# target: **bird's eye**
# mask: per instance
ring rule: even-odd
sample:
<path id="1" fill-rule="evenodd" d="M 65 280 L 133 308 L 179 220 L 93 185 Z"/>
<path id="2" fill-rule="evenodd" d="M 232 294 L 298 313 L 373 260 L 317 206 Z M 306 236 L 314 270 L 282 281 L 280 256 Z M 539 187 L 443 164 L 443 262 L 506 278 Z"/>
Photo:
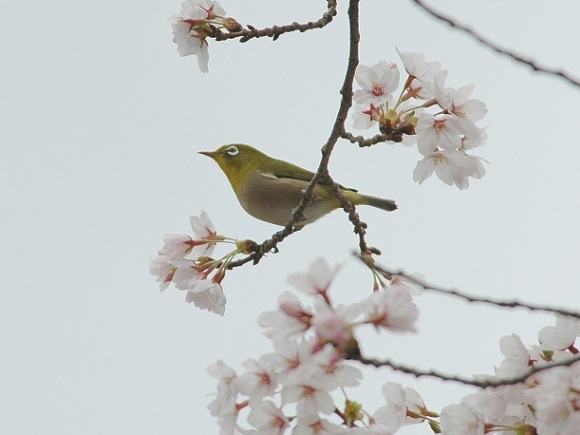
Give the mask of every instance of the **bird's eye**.
<path id="1" fill-rule="evenodd" d="M 239 149 L 238 148 L 234 146 L 230 146 L 226 151 L 227 154 L 231 156 L 234 156 L 238 154 L 239 153 Z"/>

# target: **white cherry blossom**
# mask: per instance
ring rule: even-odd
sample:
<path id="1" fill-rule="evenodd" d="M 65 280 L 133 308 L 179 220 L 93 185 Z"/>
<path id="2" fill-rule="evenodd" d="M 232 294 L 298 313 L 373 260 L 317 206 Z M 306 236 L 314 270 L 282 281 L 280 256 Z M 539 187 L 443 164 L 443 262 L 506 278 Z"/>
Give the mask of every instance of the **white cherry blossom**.
<path id="1" fill-rule="evenodd" d="M 210 21 L 225 16 L 225 11 L 217 1 L 201 0 L 187 0 L 182 3 L 180 13 L 171 17 L 173 33 L 173 42 L 177 45 L 177 49 L 180 56 L 186 56 L 193 55 L 197 56 L 199 69 L 205 73 L 209 72 L 208 64 L 209 58 L 208 44 L 203 30 L 206 20 Z"/>
<path id="2" fill-rule="evenodd" d="M 393 99 L 392 93 L 398 88 L 400 75 L 398 68 L 396 64 L 382 61 L 371 67 L 363 65 L 358 65 L 355 78 L 361 89 L 355 91 L 354 96 L 354 100 L 359 104 L 367 104 L 371 103 L 376 105 L 380 105 L 388 102 Z"/>
<path id="3" fill-rule="evenodd" d="M 289 292 L 284 292 L 278 297 L 279 309 L 274 311 L 265 312 L 259 316 L 258 321 L 259 325 L 265 328 L 265 335 L 274 340 L 295 338 L 301 336 L 310 328 L 311 324 L 312 313 L 305 309 L 295 295 Z"/>
<path id="4" fill-rule="evenodd" d="M 191 302 L 197 307 L 201 309 L 216 313 L 223 316 L 225 312 L 225 307 L 227 300 L 220 284 L 212 281 L 213 280 L 202 279 L 204 280 L 195 280 L 190 284 L 186 298 L 186 302 L 191 303 Z"/>
<path id="5" fill-rule="evenodd" d="M 515 334 L 514 334 L 500 338 L 500 348 L 505 357 L 505 358 L 495 370 L 497 376 L 499 377 L 506 378 L 518 376 L 528 369 L 530 364 L 530 356 L 529 352 L 521 341 L 521 339 Z"/>
<path id="6" fill-rule="evenodd" d="M 248 417 L 248 422 L 258 430 L 257 434 L 264 435 L 280 435 L 284 434 L 289 424 L 289 421 L 280 408 L 270 401 L 265 401 L 260 403 L 260 405 L 251 411 Z"/>
<path id="7" fill-rule="evenodd" d="M 258 361 L 251 359 L 246 360 L 243 365 L 247 371 L 239 376 L 236 381 L 239 391 L 243 394 L 249 397 L 251 407 L 256 407 L 260 400 L 265 397 L 271 395 L 275 392 L 278 385 L 277 377 L 276 366 L 280 359 L 279 355 L 273 354 L 267 354 L 261 356 Z"/>
<path id="8" fill-rule="evenodd" d="M 442 432 L 446 435 L 484 435 L 484 422 L 480 414 L 476 411 L 464 405 L 455 404 L 446 406 L 441 413 L 440 420 Z"/>
<path id="9" fill-rule="evenodd" d="M 469 186 L 469 177 L 480 178 L 485 174 L 485 169 L 482 164 L 479 157 L 467 154 L 458 150 L 440 150 L 425 156 L 422 160 L 418 161 L 413 173 L 413 177 L 414 181 L 420 184 L 434 173 L 446 184 L 451 185 L 455 184 L 459 188 L 463 190 Z"/>
<path id="10" fill-rule="evenodd" d="M 403 52 L 396 48 L 396 50 L 403 62 L 406 72 L 410 75 L 424 82 L 431 81 L 434 74 L 438 72 L 441 68 L 441 64 L 438 62 L 426 62 L 424 54 L 415 52 Z"/>
<path id="11" fill-rule="evenodd" d="M 397 286 L 387 288 L 382 291 L 376 291 L 366 300 L 365 321 L 370 323 L 378 329 L 383 328 L 398 332 L 415 332 L 414 324 L 418 316 L 418 310 L 409 293 L 405 287 Z"/>
<path id="12" fill-rule="evenodd" d="M 208 406 L 211 415 L 218 417 L 222 415 L 229 414 L 235 406 L 235 402 L 238 394 L 237 386 L 235 381 L 237 376 L 235 371 L 220 359 L 206 368 L 207 372 L 214 378 L 218 380 L 217 390 L 217 394 L 215 398 Z"/>
<path id="13" fill-rule="evenodd" d="M 313 295 L 320 294 L 326 294 L 332 282 L 338 271 L 338 267 L 331 268 L 323 258 L 318 258 L 313 261 L 309 267 L 308 273 L 296 273 L 289 276 L 288 283 L 307 294 Z"/>
<path id="14" fill-rule="evenodd" d="M 556 326 L 546 326 L 541 329 L 538 334 L 538 338 L 541 344 L 542 349 L 554 351 L 566 349 L 573 345 L 577 337 L 580 336 L 580 321 L 579 319 L 567 316 L 557 315 L 556 318 Z"/>

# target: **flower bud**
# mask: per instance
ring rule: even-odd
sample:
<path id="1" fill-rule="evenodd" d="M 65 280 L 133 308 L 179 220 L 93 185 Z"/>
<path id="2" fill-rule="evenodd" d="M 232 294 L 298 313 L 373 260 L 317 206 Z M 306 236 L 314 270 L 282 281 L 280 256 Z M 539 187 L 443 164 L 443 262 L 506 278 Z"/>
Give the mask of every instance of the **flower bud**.
<path id="1" fill-rule="evenodd" d="M 243 29 L 242 25 L 237 22 L 234 18 L 229 17 L 225 17 L 222 21 L 222 24 L 225 29 L 230 32 L 237 32 L 243 30 Z"/>

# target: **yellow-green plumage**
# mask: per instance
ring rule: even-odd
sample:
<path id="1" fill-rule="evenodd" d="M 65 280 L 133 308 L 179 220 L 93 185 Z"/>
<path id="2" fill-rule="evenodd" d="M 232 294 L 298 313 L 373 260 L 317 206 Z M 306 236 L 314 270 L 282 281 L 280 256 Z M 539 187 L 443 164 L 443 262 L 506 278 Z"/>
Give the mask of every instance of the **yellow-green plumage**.
<path id="1" fill-rule="evenodd" d="M 290 163 L 270 157 L 250 146 L 239 144 L 232 144 L 223 146 L 212 152 L 199 152 L 213 158 L 226 175 L 238 199 L 244 210 L 254 217 L 264 221 L 279 225 L 284 225 L 290 220 L 292 211 L 300 202 L 303 190 L 307 187 L 315 174 L 312 172 Z M 306 219 L 299 222 L 296 226 L 302 226 L 312 222 L 332 211 L 340 207 L 340 203 L 328 185 L 319 184 L 314 188 L 312 201 L 306 208 L 304 214 Z M 360 194 L 356 190 L 340 186 L 343 192 L 354 205 L 368 205 L 388 211 L 398 209 L 395 201 Z"/>

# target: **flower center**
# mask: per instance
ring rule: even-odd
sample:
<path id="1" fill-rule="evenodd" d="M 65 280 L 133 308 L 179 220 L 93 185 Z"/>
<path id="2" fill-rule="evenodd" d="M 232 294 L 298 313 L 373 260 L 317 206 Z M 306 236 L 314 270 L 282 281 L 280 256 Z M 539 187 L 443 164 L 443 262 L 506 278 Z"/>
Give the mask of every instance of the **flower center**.
<path id="1" fill-rule="evenodd" d="M 376 84 L 374 84 L 372 90 L 373 95 L 375 96 L 379 96 L 383 95 L 384 92 L 382 87 L 380 85 Z"/>

